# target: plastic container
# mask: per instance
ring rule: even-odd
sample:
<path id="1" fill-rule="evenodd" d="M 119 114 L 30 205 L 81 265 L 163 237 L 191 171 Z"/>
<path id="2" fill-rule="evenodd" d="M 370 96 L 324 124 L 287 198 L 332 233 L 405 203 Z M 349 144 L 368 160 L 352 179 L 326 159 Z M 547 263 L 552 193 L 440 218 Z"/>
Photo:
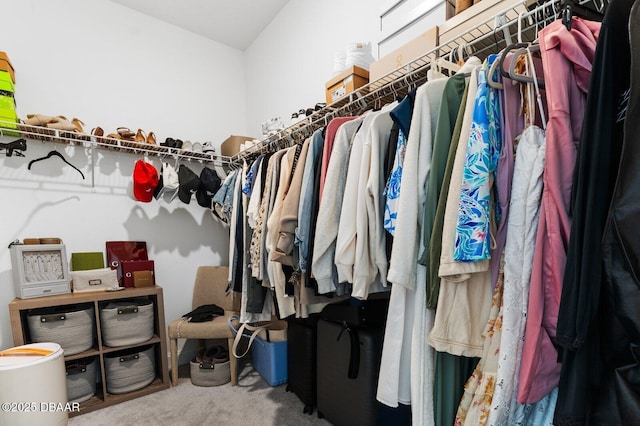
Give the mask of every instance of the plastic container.
<path id="1" fill-rule="evenodd" d="M 20 346 L 4 351 L 4 355 L 0 357 L 0 399 L 2 406 L 0 413 L 0 425 L 23 426 L 48 426 L 67 425 L 68 421 L 67 396 L 63 350 L 60 345 L 56 343 L 45 342 Z M 8 351 L 21 350 L 33 350 L 41 349 L 50 353 L 46 355 L 6 355 Z"/>
<path id="2" fill-rule="evenodd" d="M 277 386 L 287 382 L 288 378 L 287 369 L 287 341 L 277 342 L 273 343 L 265 341 L 258 337 L 256 337 L 252 345 L 252 364 L 255 369 L 270 386 Z"/>

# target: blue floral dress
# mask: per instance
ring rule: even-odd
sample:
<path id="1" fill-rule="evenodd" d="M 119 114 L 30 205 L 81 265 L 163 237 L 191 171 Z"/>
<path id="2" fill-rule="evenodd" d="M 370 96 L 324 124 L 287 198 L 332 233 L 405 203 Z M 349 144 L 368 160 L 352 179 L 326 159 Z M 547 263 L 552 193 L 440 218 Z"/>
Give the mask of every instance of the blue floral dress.
<path id="1" fill-rule="evenodd" d="M 498 91 L 487 84 L 487 72 L 497 55 L 491 55 L 484 64 L 478 75 L 478 91 L 476 96 L 471 131 L 468 143 L 461 189 L 454 255 L 454 260 L 461 261 L 478 261 L 490 258 L 490 242 L 491 192 L 502 147 L 502 139 L 500 123 L 501 112 Z"/>

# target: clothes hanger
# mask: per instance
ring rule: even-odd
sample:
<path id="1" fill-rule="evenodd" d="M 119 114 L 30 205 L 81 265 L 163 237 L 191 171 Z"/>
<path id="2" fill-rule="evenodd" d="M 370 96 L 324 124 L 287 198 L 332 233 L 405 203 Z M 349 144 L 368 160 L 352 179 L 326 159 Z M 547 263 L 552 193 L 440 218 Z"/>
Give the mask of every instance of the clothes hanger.
<path id="1" fill-rule="evenodd" d="M 72 164 L 60 153 L 56 150 L 51 150 L 47 155 L 30 161 L 27 168 L 30 170 L 32 165 L 37 162 L 42 161 L 48 159 L 52 157 L 57 157 L 59 158 L 65 163 L 77 171 L 81 176 L 84 181 L 85 177 L 82 171 Z"/>
<path id="2" fill-rule="evenodd" d="M 459 71 L 461 67 L 457 64 L 451 61 L 450 59 L 448 60 L 443 57 L 440 58 L 436 59 L 436 64 L 439 70 L 443 68 L 447 70 L 452 74 Z M 453 50 L 449 52 L 449 56 L 450 55 L 452 54 Z"/>
<path id="3" fill-rule="evenodd" d="M 570 31 L 571 29 L 573 15 L 588 20 L 601 22 L 603 19 L 603 14 L 599 12 L 581 5 L 571 0 L 562 0 L 561 5 L 561 17 L 563 25 Z"/>
<path id="4" fill-rule="evenodd" d="M 534 81 L 534 77 L 517 73 L 515 70 L 517 59 L 523 54 L 528 54 L 531 58 L 533 53 L 540 51 L 540 44 L 533 44 L 522 48 L 520 48 L 514 53 L 513 58 L 508 73 L 509 78 L 515 81 L 526 83 L 531 83 Z M 536 78 L 537 84 L 540 89 L 545 90 L 545 85 L 544 80 L 541 78 Z M 535 66 L 532 62 L 531 67 Z"/>
<path id="5" fill-rule="evenodd" d="M 487 84 L 492 88 L 500 90 L 504 90 L 504 86 L 500 79 L 500 73 L 497 72 L 497 68 L 499 63 L 499 59 L 495 59 L 492 63 L 488 71 L 487 76 Z M 504 50 L 498 53 L 499 57 L 500 59 L 504 53 Z M 497 80 L 494 80 L 494 76 L 496 76 Z"/>
<path id="6" fill-rule="evenodd" d="M 21 138 L 14 141 L 7 143 L 0 143 L 0 149 L 4 149 L 7 157 L 11 157 L 14 153 L 14 150 L 16 156 L 24 157 L 25 155 L 20 151 L 24 151 L 27 149 L 26 140 Z"/>

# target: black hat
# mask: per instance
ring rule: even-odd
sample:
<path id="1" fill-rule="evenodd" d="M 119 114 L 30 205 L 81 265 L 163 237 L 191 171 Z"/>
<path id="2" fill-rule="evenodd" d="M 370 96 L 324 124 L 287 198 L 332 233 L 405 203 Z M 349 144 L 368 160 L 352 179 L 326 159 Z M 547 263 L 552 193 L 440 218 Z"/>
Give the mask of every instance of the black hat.
<path id="1" fill-rule="evenodd" d="M 191 198 L 192 194 L 197 190 L 200 184 L 200 180 L 196 174 L 190 169 L 184 165 L 180 165 L 178 172 L 179 184 L 178 196 L 181 201 L 189 205 Z"/>
<path id="2" fill-rule="evenodd" d="M 199 180 L 200 180 L 200 185 L 196 193 L 196 198 L 199 205 L 206 208 L 212 208 L 212 198 L 221 186 L 221 180 L 215 171 L 206 167 L 202 169 Z"/>

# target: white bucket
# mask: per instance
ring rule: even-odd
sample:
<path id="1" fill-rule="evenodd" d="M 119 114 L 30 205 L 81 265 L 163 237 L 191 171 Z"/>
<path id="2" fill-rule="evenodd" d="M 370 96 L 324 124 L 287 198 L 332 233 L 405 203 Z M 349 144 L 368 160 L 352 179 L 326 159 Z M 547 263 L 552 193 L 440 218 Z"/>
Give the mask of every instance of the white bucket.
<path id="1" fill-rule="evenodd" d="M 26 345 L 8 349 L 0 358 L 0 425 L 23 426 L 47 426 L 66 425 L 68 421 L 68 415 L 73 406 L 67 405 L 67 396 L 65 372 L 65 366 L 62 348 L 56 343 L 45 342 Z M 18 349 L 41 349 L 51 352 L 46 355 L 6 355 L 6 352 L 11 352 Z"/>

